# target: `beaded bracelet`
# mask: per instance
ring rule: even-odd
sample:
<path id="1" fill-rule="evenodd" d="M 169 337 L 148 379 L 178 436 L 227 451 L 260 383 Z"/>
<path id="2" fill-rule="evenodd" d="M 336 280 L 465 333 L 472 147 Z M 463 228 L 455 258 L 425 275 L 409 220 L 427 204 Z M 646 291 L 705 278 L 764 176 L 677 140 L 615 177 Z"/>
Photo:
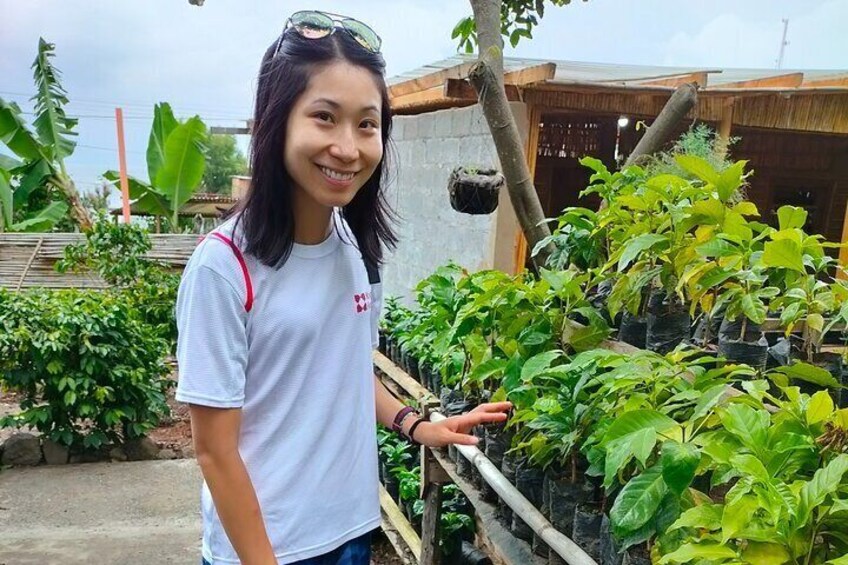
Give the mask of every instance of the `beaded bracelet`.
<path id="1" fill-rule="evenodd" d="M 414 433 L 419 424 L 423 423 L 425 420 L 422 418 L 418 418 L 412 425 L 409 430 L 407 436 L 412 442 L 420 444 L 421 443 L 414 439 Z"/>
<path id="2" fill-rule="evenodd" d="M 409 414 L 413 413 L 415 409 L 410 406 L 406 406 L 398 411 L 393 421 L 392 430 L 396 432 L 401 432 L 401 426 L 404 420 Z"/>

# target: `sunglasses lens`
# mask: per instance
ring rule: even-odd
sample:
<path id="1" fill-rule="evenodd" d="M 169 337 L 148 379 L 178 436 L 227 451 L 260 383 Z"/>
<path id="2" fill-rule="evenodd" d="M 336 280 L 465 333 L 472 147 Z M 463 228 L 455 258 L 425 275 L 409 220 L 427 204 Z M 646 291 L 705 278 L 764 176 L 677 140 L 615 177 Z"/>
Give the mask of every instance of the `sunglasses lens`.
<path id="1" fill-rule="evenodd" d="M 327 16 L 320 13 L 308 11 L 298 12 L 291 16 L 291 25 L 304 37 L 311 39 L 315 39 L 325 37 L 331 33 L 334 25 L 332 19 Z"/>
<path id="2" fill-rule="evenodd" d="M 368 50 L 374 52 L 379 52 L 381 41 L 379 37 L 370 27 L 356 20 L 348 19 L 343 21 L 344 27 L 358 43 Z"/>

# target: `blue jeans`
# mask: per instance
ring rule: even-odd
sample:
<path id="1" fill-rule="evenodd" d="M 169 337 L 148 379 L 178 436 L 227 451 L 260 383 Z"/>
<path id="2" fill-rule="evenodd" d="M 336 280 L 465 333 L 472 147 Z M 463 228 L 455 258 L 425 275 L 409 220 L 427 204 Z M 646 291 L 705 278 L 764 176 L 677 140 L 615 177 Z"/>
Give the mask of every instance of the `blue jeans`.
<path id="1" fill-rule="evenodd" d="M 361 536 L 350 540 L 334 550 L 325 554 L 299 561 L 291 565 L 369 565 L 371 554 L 371 533 L 369 532 Z M 213 565 L 204 559 L 202 559 L 202 565 Z"/>

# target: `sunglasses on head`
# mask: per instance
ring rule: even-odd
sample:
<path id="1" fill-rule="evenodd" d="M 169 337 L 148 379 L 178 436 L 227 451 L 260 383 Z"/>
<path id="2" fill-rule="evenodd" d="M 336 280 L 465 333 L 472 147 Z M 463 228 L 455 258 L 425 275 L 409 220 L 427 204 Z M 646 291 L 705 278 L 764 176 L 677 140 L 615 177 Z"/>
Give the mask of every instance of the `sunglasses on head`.
<path id="1" fill-rule="evenodd" d="M 375 53 L 379 53 L 381 40 L 374 30 L 360 21 L 340 15 L 316 11 L 299 11 L 290 16 L 278 41 L 274 53 L 274 57 L 278 53 L 285 33 L 289 28 L 293 29 L 302 37 L 308 39 L 319 39 L 330 36 L 338 29 L 343 29 L 366 50 Z"/>

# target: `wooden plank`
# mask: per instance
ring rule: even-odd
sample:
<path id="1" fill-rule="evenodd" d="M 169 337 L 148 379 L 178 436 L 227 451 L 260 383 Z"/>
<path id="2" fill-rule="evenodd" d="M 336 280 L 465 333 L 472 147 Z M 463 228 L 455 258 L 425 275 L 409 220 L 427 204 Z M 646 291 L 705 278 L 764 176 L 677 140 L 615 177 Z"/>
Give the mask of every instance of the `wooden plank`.
<path id="1" fill-rule="evenodd" d="M 381 509 L 381 529 L 395 550 L 404 565 L 417 565 L 417 559 L 406 545 L 395 527 L 388 521 L 386 513 Z"/>
<path id="2" fill-rule="evenodd" d="M 449 100 L 445 97 L 444 90 L 444 85 L 440 84 L 431 88 L 396 97 L 390 99 L 390 104 L 393 110 L 411 106 L 424 105 Z"/>
<path id="3" fill-rule="evenodd" d="M 475 520 L 477 524 L 477 537 L 480 544 L 496 565 L 545 565 L 548 561 L 534 554 L 529 544 L 513 536 L 509 530 L 497 517 L 497 509 L 495 505 L 484 501 L 474 486 L 457 472 L 455 464 L 444 455 L 438 452 L 434 452 L 435 457 L 439 464 L 453 480 L 470 501 L 475 510 Z"/>
<path id="4" fill-rule="evenodd" d="M 450 79 L 444 84 L 443 98 L 452 100 L 477 101 L 477 94 L 472 85 L 466 79 Z M 522 101 L 522 94 L 520 90 L 516 85 L 506 84 L 505 89 L 506 94 L 509 101 Z"/>
<path id="5" fill-rule="evenodd" d="M 801 88 L 814 87 L 837 87 L 848 88 L 848 74 L 844 74 L 842 75 L 829 77 L 825 78 L 806 80 L 801 84 Z"/>
<path id="6" fill-rule="evenodd" d="M 804 77 L 803 73 L 799 72 L 797 73 L 790 73 L 762 78 L 731 82 L 714 85 L 712 89 L 737 88 L 743 89 L 748 88 L 774 88 L 779 87 L 796 88 L 802 85 Z"/>
<path id="7" fill-rule="evenodd" d="M 535 65 L 504 73 L 504 85 L 524 86 L 554 79 L 556 71 L 556 64 L 551 62 L 548 62 L 537 65 Z"/>
<path id="8" fill-rule="evenodd" d="M 708 79 L 708 71 L 701 71 L 682 75 L 672 76 L 665 78 L 659 78 L 646 81 L 640 81 L 638 85 L 658 86 L 671 87 L 676 88 L 684 84 L 691 83 L 697 83 L 700 88 L 706 88 Z"/>
<path id="9" fill-rule="evenodd" d="M 387 520 L 398 533 L 410 550 L 416 557 L 421 555 L 421 540 L 409 522 L 403 515 L 395 502 L 388 493 L 383 485 L 380 485 L 380 490 L 379 495 L 381 507 L 386 516 Z"/>
<path id="10" fill-rule="evenodd" d="M 388 89 L 393 108 L 397 99 L 412 94 L 442 86 L 449 79 L 461 79 L 467 77 L 475 62 L 461 64 L 417 78 L 408 80 L 391 86 Z"/>
<path id="11" fill-rule="evenodd" d="M 527 103 L 528 123 L 529 129 L 525 152 L 529 172 L 535 188 L 535 178 L 542 113 L 542 108 L 531 100 Z M 528 243 L 522 228 L 519 224 L 515 238 L 515 250 L 513 274 L 520 274 L 524 269 L 528 251 Z M 548 211 L 544 211 L 546 216 Z"/>
<path id="12" fill-rule="evenodd" d="M 402 388 L 408 395 L 417 400 L 422 407 L 426 404 L 429 406 L 437 406 L 440 400 L 426 388 L 411 377 L 389 359 L 378 351 L 374 350 L 372 354 L 372 359 L 375 365 L 388 377 Z"/>
<path id="13" fill-rule="evenodd" d="M 441 507 L 443 495 L 442 483 L 431 483 L 425 486 L 424 501 L 424 507 L 421 532 L 422 546 L 420 561 L 421 565 L 437 565 L 441 564 L 440 537 Z"/>

